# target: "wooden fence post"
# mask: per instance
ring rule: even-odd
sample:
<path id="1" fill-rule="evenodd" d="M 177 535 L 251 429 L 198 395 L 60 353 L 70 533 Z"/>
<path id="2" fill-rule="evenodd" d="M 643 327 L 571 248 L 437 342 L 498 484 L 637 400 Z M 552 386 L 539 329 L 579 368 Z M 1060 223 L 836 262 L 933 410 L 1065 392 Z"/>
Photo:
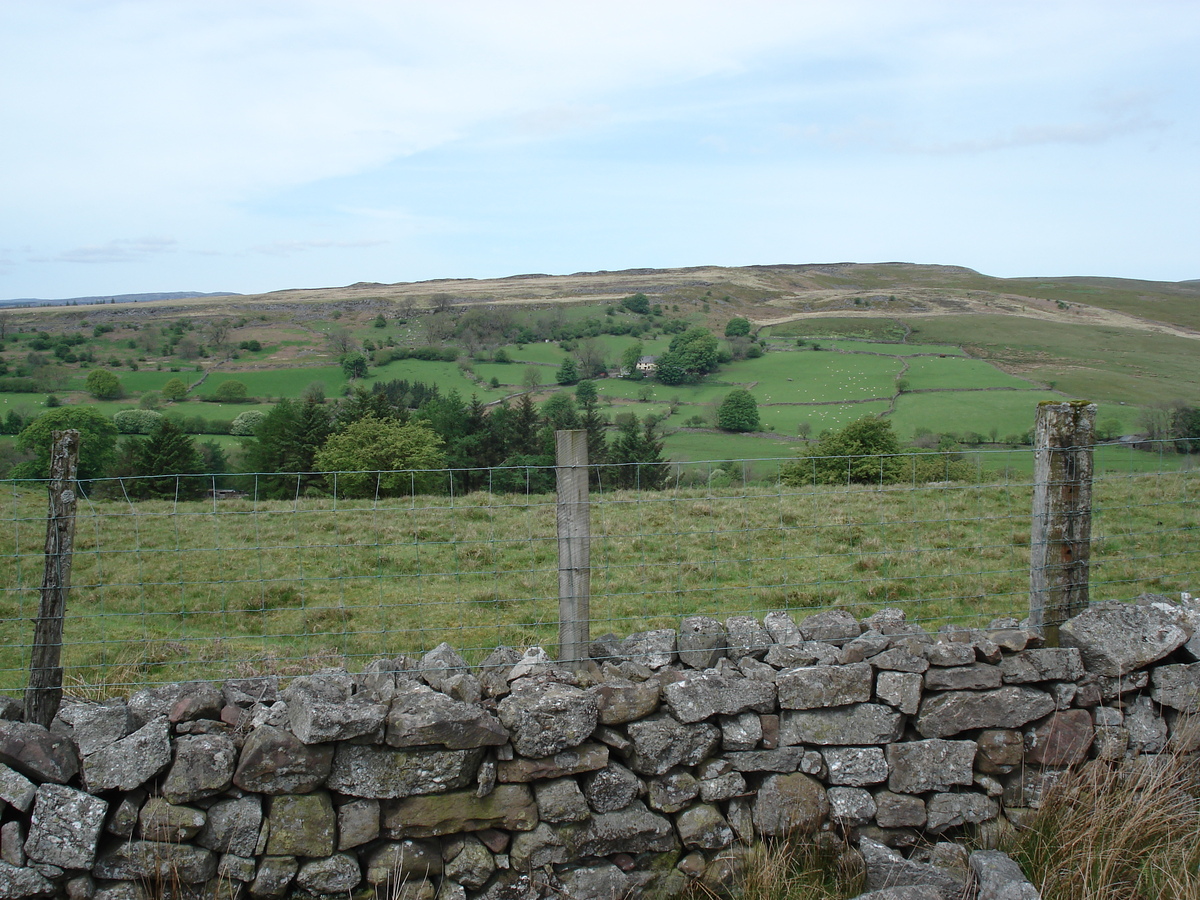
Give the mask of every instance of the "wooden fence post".
<path id="1" fill-rule="evenodd" d="M 31 656 L 30 677 L 24 700 L 25 721 L 49 727 L 58 710 L 62 694 L 62 678 L 61 657 L 66 599 L 69 592 L 77 500 L 76 481 L 80 435 L 76 430 L 54 431 L 50 465 L 49 504 L 45 550 L 45 567 Z"/>
<path id="2" fill-rule="evenodd" d="M 1083 401 L 1054 402 L 1041 402 L 1037 408 L 1034 442 L 1035 451 L 1034 472 L 1033 521 L 1030 551 L 1030 626 L 1042 632 L 1048 646 L 1058 646 L 1058 625 L 1087 609 L 1089 600 L 1089 576 L 1094 427 L 1097 405 Z"/>
<path id="3" fill-rule="evenodd" d="M 577 665 L 588 658 L 590 636 L 590 511 L 588 497 L 587 431 L 583 430 L 555 431 L 559 586 L 559 660 L 572 666 Z"/>

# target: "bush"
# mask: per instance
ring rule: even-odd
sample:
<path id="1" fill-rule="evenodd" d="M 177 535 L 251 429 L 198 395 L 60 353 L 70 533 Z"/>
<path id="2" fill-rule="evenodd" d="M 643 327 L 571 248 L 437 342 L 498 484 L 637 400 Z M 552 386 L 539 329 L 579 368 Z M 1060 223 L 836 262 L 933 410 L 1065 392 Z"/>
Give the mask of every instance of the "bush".
<path id="1" fill-rule="evenodd" d="M 759 430 L 760 420 L 756 402 L 752 394 L 747 389 L 739 388 L 730 392 L 725 398 L 718 409 L 717 416 L 718 427 L 724 431 L 739 432 L 750 432 Z"/>
<path id="2" fill-rule="evenodd" d="M 247 388 L 243 382 L 236 380 L 228 380 L 219 384 L 212 398 L 215 402 L 226 403 L 238 403 L 247 401 Z"/>
<path id="3" fill-rule="evenodd" d="M 253 409 L 242 412 L 234 418 L 229 428 L 229 434 L 243 436 L 252 436 L 258 426 L 267 415 L 260 410 Z"/>
<path id="4" fill-rule="evenodd" d="M 904 468 L 899 457 L 900 445 L 889 421 L 866 416 L 838 430 L 825 433 L 820 436 L 812 453 L 780 467 L 780 480 L 787 485 L 866 483 L 893 483 L 904 480 Z"/>
<path id="5" fill-rule="evenodd" d="M 148 409 L 131 409 L 119 411 L 113 415 L 113 422 L 119 432 L 123 434 L 150 434 L 163 419 L 163 415 L 156 411 Z"/>
<path id="6" fill-rule="evenodd" d="M 109 400 L 116 399 L 122 396 L 123 392 L 119 378 L 116 374 L 106 369 L 94 369 L 87 377 L 85 384 L 86 390 L 95 398 L 101 400 Z"/>

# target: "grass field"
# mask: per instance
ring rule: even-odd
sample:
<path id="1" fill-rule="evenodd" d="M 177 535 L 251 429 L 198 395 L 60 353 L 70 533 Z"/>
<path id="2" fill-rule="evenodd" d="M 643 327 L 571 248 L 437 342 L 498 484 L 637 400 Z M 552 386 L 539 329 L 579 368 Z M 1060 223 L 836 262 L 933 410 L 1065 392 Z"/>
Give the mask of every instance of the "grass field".
<path id="1" fill-rule="evenodd" d="M 416 497 L 370 503 L 345 501 L 140 503 L 90 499 L 80 504 L 65 656 L 70 681 L 115 685 L 270 670 L 294 672 L 330 664 L 360 665 L 368 657 L 426 649 L 445 639 L 477 661 L 495 645 L 554 645 L 556 630 L 555 508 L 551 497 L 477 494 L 460 497 Z M 894 604 L 929 626 L 1023 614 L 1028 593 L 1029 480 L 987 473 L 982 484 L 951 487 L 846 488 L 698 487 L 654 493 L 614 492 L 595 497 L 592 510 L 592 634 L 677 626 L 681 616 L 702 612 L 720 617 L 788 608 L 799 615 L 834 605 L 861 615 Z M 1105 477 L 1096 482 L 1092 566 L 1093 599 L 1129 598 L 1143 591 L 1194 590 L 1197 567 L 1196 474 L 1189 472 Z M 12 486 L 4 492 L 0 588 L 0 689 L 15 691 L 24 683 L 31 623 L 40 584 L 45 499 L 43 492 Z"/>

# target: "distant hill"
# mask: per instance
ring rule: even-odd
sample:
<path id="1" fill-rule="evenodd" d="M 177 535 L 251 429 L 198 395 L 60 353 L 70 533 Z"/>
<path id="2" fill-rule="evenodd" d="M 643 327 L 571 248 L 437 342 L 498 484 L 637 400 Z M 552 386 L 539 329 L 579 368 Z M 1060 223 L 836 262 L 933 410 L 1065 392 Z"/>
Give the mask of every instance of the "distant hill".
<path id="1" fill-rule="evenodd" d="M 93 296 L 59 299 L 21 298 L 0 301 L 0 306 L 5 308 L 39 306 L 89 305 L 107 303 L 149 302 L 151 301 L 219 297 L 242 296 L 234 292 L 158 292 Z"/>

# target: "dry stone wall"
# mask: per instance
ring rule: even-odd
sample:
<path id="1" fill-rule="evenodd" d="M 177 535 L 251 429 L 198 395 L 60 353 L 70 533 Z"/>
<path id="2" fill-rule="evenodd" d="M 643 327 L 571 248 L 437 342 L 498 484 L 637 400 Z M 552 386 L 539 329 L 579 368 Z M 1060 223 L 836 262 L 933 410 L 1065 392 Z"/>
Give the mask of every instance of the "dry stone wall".
<path id="1" fill-rule="evenodd" d="M 971 878 L 999 897 L 998 879 L 1021 876 L 1001 853 L 966 856 L 937 841 L 971 830 L 986 844 L 1030 814 L 1061 774 L 1088 759 L 1160 754 L 1182 739 L 1181 717 L 1200 710 L 1200 607 L 1145 595 L 1135 603 L 1096 605 L 1061 628 L 1061 647 L 1049 648 L 1014 620 L 929 633 L 889 609 L 860 621 L 841 610 L 825 611 L 799 621 L 785 613 L 727 619 L 687 618 L 679 628 L 593 641 L 593 662 L 576 673 L 562 669 L 541 650 L 498 649 L 475 668 L 445 644 L 422 657 L 377 660 L 357 675 L 333 669 L 279 683 L 275 677 L 162 686 L 104 703 L 65 701 L 50 730 L 19 721 L 19 705 L 10 700 L 0 721 L 0 898 L 67 897 L 77 900 L 133 900 L 144 897 L 366 897 L 510 900 L 555 897 L 597 898 L 678 894 L 692 879 L 719 885 L 736 872 L 743 849 L 757 839 L 809 833 L 818 841 L 849 832 L 866 864 L 871 897 L 958 897 Z M 1004 896 L 1036 897 L 1031 886 L 1009 885 Z"/>

